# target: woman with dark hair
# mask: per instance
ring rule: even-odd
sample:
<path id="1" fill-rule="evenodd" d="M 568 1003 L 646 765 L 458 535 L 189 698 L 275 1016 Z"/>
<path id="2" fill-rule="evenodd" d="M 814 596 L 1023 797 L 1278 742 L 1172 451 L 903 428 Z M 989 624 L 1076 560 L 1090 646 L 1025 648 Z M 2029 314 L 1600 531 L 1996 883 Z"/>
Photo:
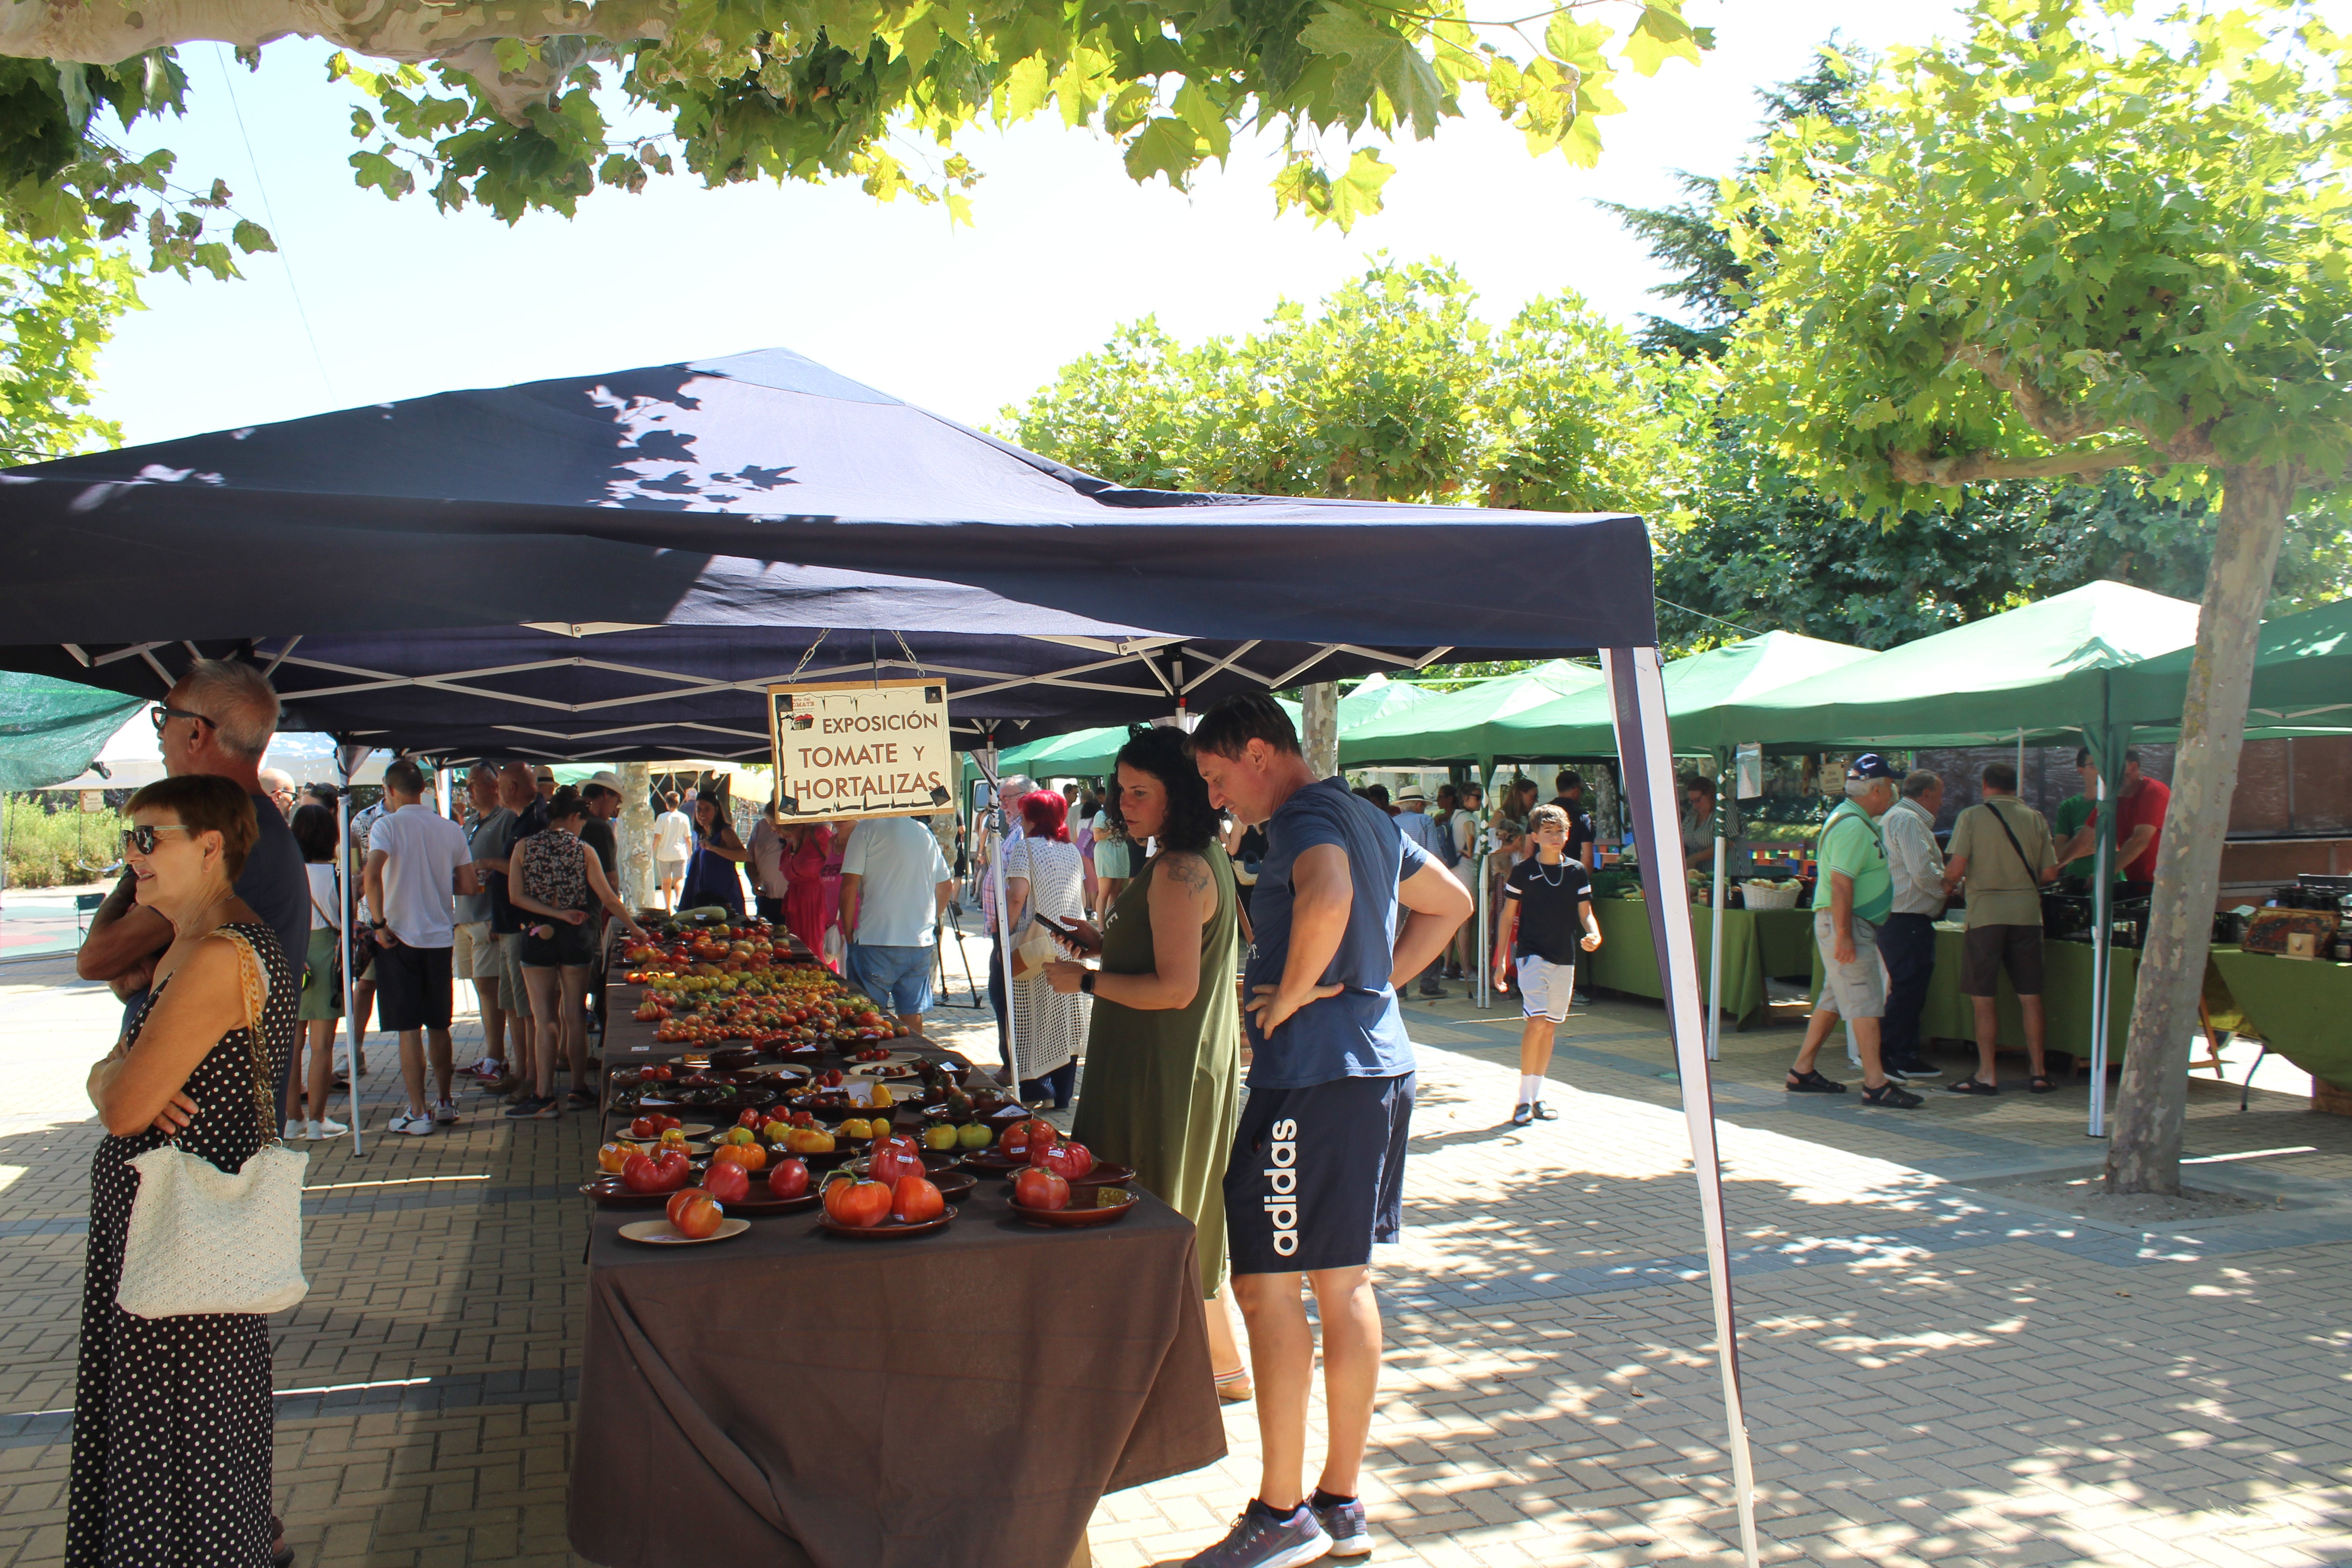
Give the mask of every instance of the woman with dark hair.
<path id="1" fill-rule="evenodd" d="M 1024 834 L 1003 847 L 1007 942 L 1016 950 L 1026 942 L 1034 920 L 1065 928 L 1084 921 L 1082 862 L 1070 840 L 1066 821 L 1067 803 L 1060 794 L 1044 789 L 1024 795 L 1016 802 Z M 1055 1109 L 1067 1108 L 1076 1081 L 1077 1052 L 1086 1040 L 1089 1005 L 1085 995 L 1052 987 L 1042 966 L 1013 979 L 1013 1046 L 1021 1079 L 1020 1096 L 1026 1102 L 1050 1098 Z"/>
<path id="2" fill-rule="evenodd" d="M 1116 786 L 1108 804 L 1129 842 L 1158 846 L 1106 915 L 1100 933 L 1082 925 L 1076 945 L 1100 955 L 1099 971 L 1068 961 L 1047 965 L 1048 981 L 1057 992 L 1092 994 L 1096 1004 L 1087 1040 L 1087 1074 L 1072 1135 L 1102 1158 L 1134 1166 L 1141 1185 L 1193 1220 L 1218 1392 L 1227 1399 L 1245 1399 L 1251 1392 L 1226 1300 L 1223 1181 L 1238 1115 L 1237 892 L 1230 859 L 1219 840 L 1219 817 L 1179 731 L 1161 726 L 1138 733 L 1118 754 Z"/>
<path id="3" fill-rule="evenodd" d="M 585 999 L 591 965 L 599 959 L 596 926 L 588 918 L 597 904 L 611 912 L 632 935 L 643 934 L 604 876 L 601 860 L 579 837 L 590 813 L 578 790 L 564 785 L 549 800 L 547 827 L 517 844 L 511 862 L 509 901 L 529 920 L 521 931 L 520 962 L 533 1022 L 535 1091 L 507 1109 L 506 1117 L 517 1120 L 555 1120 L 563 1113 L 553 1094 L 553 1073 L 560 1050 L 572 1081 L 565 1103 L 574 1110 L 593 1111 L 599 1102 L 586 1067 Z"/>
<path id="4" fill-rule="evenodd" d="M 300 988 L 293 1069 L 288 1076 L 284 1138 L 318 1140 L 343 1135 L 349 1128 L 325 1116 L 337 1021 L 344 1014 L 336 961 L 343 916 L 336 863 L 340 839 L 335 813 L 326 805 L 307 803 L 295 808 L 290 824 L 293 837 L 302 852 L 309 886 L 310 930 Z M 307 1078 L 299 1056 L 306 1037 L 310 1052 Z"/>
<path id="5" fill-rule="evenodd" d="M 691 847 L 678 909 L 691 909 L 715 905 L 727 909 L 739 924 L 744 914 L 742 879 L 737 866 L 750 858 L 750 851 L 736 832 L 717 794 L 706 790 L 694 797 Z"/>

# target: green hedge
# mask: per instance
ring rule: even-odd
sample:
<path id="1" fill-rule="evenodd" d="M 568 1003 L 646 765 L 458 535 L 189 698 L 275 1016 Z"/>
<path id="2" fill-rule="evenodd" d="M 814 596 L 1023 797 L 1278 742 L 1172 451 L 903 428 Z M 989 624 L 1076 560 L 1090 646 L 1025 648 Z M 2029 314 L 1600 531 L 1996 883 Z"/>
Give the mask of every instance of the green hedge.
<path id="1" fill-rule="evenodd" d="M 16 794 L 5 797 L 5 876 L 9 888 L 41 888 L 89 883 L 99 879 L 100 870 L 119 860 L 122 820 L 118 811 L 82 812 L 79 795 Z"/>

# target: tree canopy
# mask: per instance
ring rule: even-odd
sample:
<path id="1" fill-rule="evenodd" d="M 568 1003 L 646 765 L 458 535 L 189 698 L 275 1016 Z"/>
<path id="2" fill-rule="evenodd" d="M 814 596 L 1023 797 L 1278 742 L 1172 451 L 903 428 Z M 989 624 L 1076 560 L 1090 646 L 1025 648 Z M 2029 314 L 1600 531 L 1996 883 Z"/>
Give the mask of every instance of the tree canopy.
<path id="1" fill-rule="evenodd" d="M 0 228 L 0 466 L 34 462 L 95 446 L 120 445 L 120 426 L 89 413 L 95 388 L 94 361 L 123 311 L 138 307 L 135 268 L 119 247 L 104 247 L 82 239 L 32 240 Z"/>
<path id="2" fill-rule="evenodd" d="M 1286 155 L 1273 185 L 1277 204 L 1344 226 L 1379 206 L 1395 140 L 1430 137 L 1475 94 L 1521 132 L 1530 151 L 1591 164 L 1601 148 L 1598 120 L 1622 109 L 1610 84 L 1622 69 L 1653 74 L 1674 58 L 1696 62 L 1713 38 L 1683 19 L 1681 0 L 1559 0 L 1530 14 L 1489 18 L 1458 0 L 1404 9 L 1369 0 L 1178 0 L 1160 5 L 1065 0 L 760 0 L 709 8 L 676 0 L 541 0 L 353 8 L 306 0 L 97 0 L 86 5 L 16 5 L 0 24 L 0 168 L 8 212 L 31 235 L 114 237 L 143 229 L 152 268 L 230 276 L 237 251 L 268 247 L 263 228 L 226 210 L 226 190 L 179 175 L 168 152 L 131 160 L 106 128 L 190 110 L 174 46 L 215 39 L 254 60 L 267 42 L 292 33 L 339 45 L 329 73 L 358 94 L 348 121 L 355 181 L 395 198 L 424 191 L 445 211 L 477 203 L 509 222 L 537 208 L 570 214 L 582 197 L 679 169 L 712 186 L 742 181 L 856 179 L 874 195 L 940 202 L 961 218 L 981 172 L 957 147 L 967 132 L 1050 115 L 1108 136 L 1131 177 L 1185 187 L 1206 163 L 1226 159 L 1235 130 L 1278 132 Z"/>
<path id="3" fill-rule="evenodd" d="M 1008 437 L 1101 477 L 1145 487 L 1640 512 L 1661 532 L 1683 525 L 1700 471 L 1703 410 L 1696 378 L 1681 365 L 1641 353 L 1628 335 L 1568 291 L 1533 300 L 1499 328 L 1475 314 L 1475 293 L 1450 265 L 1381 261 L 1313 309 L 1285 300 L 1256 335 L 1183 345 L 1149 319 L 1122 327 L 1104 349 L 1065 366 L 1052 385 L 1001 416 Z"/>

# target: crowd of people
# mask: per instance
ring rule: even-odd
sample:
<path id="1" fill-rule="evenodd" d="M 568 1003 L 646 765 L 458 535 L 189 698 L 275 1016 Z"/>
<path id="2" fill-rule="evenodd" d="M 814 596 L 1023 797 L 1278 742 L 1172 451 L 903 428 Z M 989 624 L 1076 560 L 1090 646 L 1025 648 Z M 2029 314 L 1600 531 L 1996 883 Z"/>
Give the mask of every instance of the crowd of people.
<path id="1" fill-rule="evenodd" d="M 1824 985 L 1785 1084 L 1790 1092 L 1840 1094 L 1848 1087 L 1819 1071 L 1818 1054 L 1841 1021 L 1847 1026 L 1852 1064 L 1863 1074 L 1864 1105 L 1907 1110 L 1926 1103 L 1905 1084 L 1943 1076 L 1925 1054 L 1919 1026 L 1937 963 L 1936 926 L 1957 896 L 1965 900 L 1958 993 L 1969 1000 L 1978 1059 L 1974 1070 L 1945 1089 L 1969 1097 L 1998 1095 L 1999 984 L 2005 974 L 2020 1005 L 2032 1094 L 2053 1092 L 2046 1055 L 2043 892 L 2056 885 L 2086 895 L 2095 869 L 2102 792 L 2096 760 L 2084 749 L 2074 758 L 2084 790 L 2058 805 L 2059 829 L 2018 797 L 2019 773 L 2006 761 L 1986 764 L 1979 778 L 1980 799 L 1958 814 L 1944 845 L 1934 837 L 1946 782 L 1931 770 L 1901 773 L 1877 753 L 1862 754 L 1848 768 L 1843 796 L 1821 830 L 1816 851 L 1815 936 L 1823 962 Z M 2168 786 L 2144 774 L 2138 752 L 2130 750 L 2115 799 L 2116 846 L 2112 862 L 2118 897 L 2146 896 L 2169 800 Z"/>

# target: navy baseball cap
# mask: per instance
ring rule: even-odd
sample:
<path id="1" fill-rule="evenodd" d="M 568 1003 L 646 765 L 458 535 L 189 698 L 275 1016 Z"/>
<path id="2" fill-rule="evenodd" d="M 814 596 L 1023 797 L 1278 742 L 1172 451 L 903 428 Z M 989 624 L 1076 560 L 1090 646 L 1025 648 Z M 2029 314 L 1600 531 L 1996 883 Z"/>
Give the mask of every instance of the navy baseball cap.
<path id="1" fill-rule="evenodd" d="M 1847 776 L 1851 779 L 1899 781 L 1903 775 L 1877 753 L 1863 753 L 1850 764 Z"/>

